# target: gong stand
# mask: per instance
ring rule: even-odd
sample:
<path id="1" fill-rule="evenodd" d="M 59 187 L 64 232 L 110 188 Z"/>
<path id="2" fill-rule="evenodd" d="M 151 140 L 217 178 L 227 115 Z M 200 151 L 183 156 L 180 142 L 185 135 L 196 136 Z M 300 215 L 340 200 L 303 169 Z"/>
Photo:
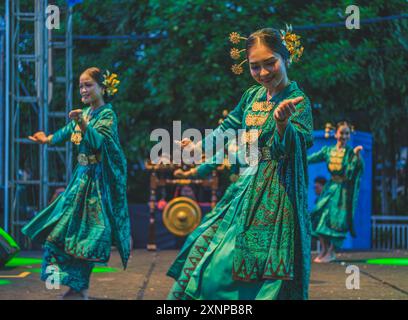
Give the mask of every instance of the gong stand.
<path id="1" fill-rule="evenodd" d="M 197 179 L 193 178 L 189 179 L 167 178 L 162 178 L 158 177 L 158 173 L 164 173 L 168 172 L 172 174 L 177 169 L 181 168 L 184 170 L 195 167 L 191 165 L 161 164 L 154 164 L 149 161 L 144 164 L 147 170 L 151 171 L 150 178 L 150 191 L 149 208 L 150 214 L 148 236 L 147 250 L 152 251 L 157 251 L 156 238 L 156 219 L 155 215 L 156 211 L 157 191 L 158 188 L 172 185 L 197 185 L 211 188 L 211 208 L 214 208 L 217 202 L 217 193 L 219 181 L 217 171 L 224 170 L 225 165 L 220 165 L 217 170 L 213 170 L 210 178 L 206 179 Z"/>

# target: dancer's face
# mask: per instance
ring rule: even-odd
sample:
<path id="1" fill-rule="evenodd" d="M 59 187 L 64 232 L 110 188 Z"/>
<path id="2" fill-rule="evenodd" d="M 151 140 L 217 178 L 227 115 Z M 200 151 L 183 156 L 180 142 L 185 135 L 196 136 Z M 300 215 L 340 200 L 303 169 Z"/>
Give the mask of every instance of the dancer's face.
<path id="1" fill-rule="evenodd" d="M 103 100 L 103 96 L 104 90 L 93 78 L 86 73 L 85 73 L 80 76 L 79 86 L 81 97 L 81 99 L 82 103 L 91 105 L 94 104 L 99 101 Z"/>
<path id="2" fill-rule="evenodd" d="M 338 142 L 340 142 L 341 145 L 344 146 L 346 145 L 350 138 L 350 128 L 346 125 L 344 125 L 339 127 L 336 133 L 336 138 Z"/>
<path id="3" fill-rule="evenodd" d="M 282 57 L 279 53 L 273 52 L 271 49 L 260 42 L 259 42 L 249 49 L 248 56 L 248 60 L 252 77 L 259 83 L 271 91 L 273 91 L 283 83 L 287 81 L 287 75 L 285 63 Z"/>

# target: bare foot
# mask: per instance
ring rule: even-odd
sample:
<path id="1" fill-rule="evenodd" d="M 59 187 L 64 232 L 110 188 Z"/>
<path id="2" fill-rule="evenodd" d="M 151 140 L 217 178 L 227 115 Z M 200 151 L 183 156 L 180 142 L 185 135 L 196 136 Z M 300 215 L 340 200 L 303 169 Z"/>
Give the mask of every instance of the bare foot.
<path id="1" fill-rule="evenodd" d="M 327 254 L 327 250 L 324 250 L 320 251 L 318 255 L 313 261 L 319 263 L 322 258 Z"/>
<path id="2" fill-rule="evenodd" d="M 331 252 L 328 253 L 317 262 L 322 263 L 329 263 L 336 260 L 336 256 L 335 253 Z"/>

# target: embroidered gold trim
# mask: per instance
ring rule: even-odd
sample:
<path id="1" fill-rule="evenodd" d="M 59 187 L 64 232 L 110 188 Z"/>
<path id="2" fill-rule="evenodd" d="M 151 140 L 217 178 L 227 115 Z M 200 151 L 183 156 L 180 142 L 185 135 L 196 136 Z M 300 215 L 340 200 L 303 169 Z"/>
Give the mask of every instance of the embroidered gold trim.
<path id="1" fill-rule="evenodd" d="M 77 145 L 79 145 L 81 143 L 82 139 L 82 132 L 79 127 L 80 126 L 76 125 L 74 131 L 71 135 L 71 142 Z"/>
<path id="2" fill-rule="evenodd" d="M 269 115 L 260 115 L 248 114 L 246 117 L 245 122 L 247 126 L 260 126 L 264 124 L 268 116 Z"/>
<path id="3" fill-rule="evenodd" d="M 342 169 L 342 165 L 339 165 L 330 163 L 329 166 L 328 165 L 330 171 L 340 171 Z"/>
<path id="4" fill-rule="evenodd" d="M 259 111 L 268 112 L 272 110 L 275 105 L 275 103 L 272 103 L 268 101 L 264 101 L 258 102 L 258 101 L 253 103 L 252 108 L 253 111 Z"/>
<path id="5" fill-rule="evenodd" d="M 262 132 L 262 128 L 261 130 L 257 130 L 257 132 L 251 131 L 253 132 L 244 132 L 242 137 L 242 141 L 243 143 L 247 143 L 251 144 L 255 142 L 258 139 Z"/>
<path id="6" fill-rule="evenodd" d="M 345 149 L 337 150 L 338 149 L 333 149 L 330 153 L 330 161 L 328 166 L 330 171 L 340 171 L 342 168 L 342 164 L 345 153 Z"/>

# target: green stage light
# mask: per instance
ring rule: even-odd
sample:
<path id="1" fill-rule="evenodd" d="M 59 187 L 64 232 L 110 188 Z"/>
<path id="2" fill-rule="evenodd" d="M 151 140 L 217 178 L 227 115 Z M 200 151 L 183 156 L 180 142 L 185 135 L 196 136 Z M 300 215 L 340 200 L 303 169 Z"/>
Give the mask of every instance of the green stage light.
<path id="1" fill-rule="evenodd" d="M 3 285 L 7 285 L 11 283 L 9 280 L 4 280 L 0 279 L 0 286 Z"/>
<path id="2" fill-rule="evenodd" d="M 37 265 L 42 263 L 42 261 L 41 259 L 31 258 L 15 257 L 7 263 L 6 264 L 5 266 L 8 267 L 15 267 L 33 265 Z"/>
<path id="3" fill-rule="evenodd" d="M 93 273 L 110 273 L 117 272 L 118 270 L 118 269 L 110 267 L 95 267 L 92 272 Z"/>
<path id="4" fill-rule="evenodd" d="M 385 265 L 407 266 L 408 266 L 408 258 L 382 258 L 380 259 L 370 259 L 366 260 L 367 265 L 368 264 Z"/>
<path id="5" fill-rule="evenodd" d="M 118 271 L 118 269 L 109 267 L 95 267 L 92 272 L 93 273 L 113 273 Z M 29 271 L 33 273 L 41 273 L 41 268 L 34 268 L 32 269 L 27 269 L 27 271 Z"/>
<path id="6" fill-rule="evenodd" d="M 16 257 L 11 260 L 4 266 L 9 267 L 24 267 L 36 265 L 41 265 L 43 259 L 31 258 Z M 93 268 L 93 273 L 109 273 L 116 272 L 119 270 L 118 269 L 110 267 L 102 266 L 101 266 Z M 37 273 L 41 272 L 41 268 L 27 268 L 28 270 L 26 271 Z"/>

